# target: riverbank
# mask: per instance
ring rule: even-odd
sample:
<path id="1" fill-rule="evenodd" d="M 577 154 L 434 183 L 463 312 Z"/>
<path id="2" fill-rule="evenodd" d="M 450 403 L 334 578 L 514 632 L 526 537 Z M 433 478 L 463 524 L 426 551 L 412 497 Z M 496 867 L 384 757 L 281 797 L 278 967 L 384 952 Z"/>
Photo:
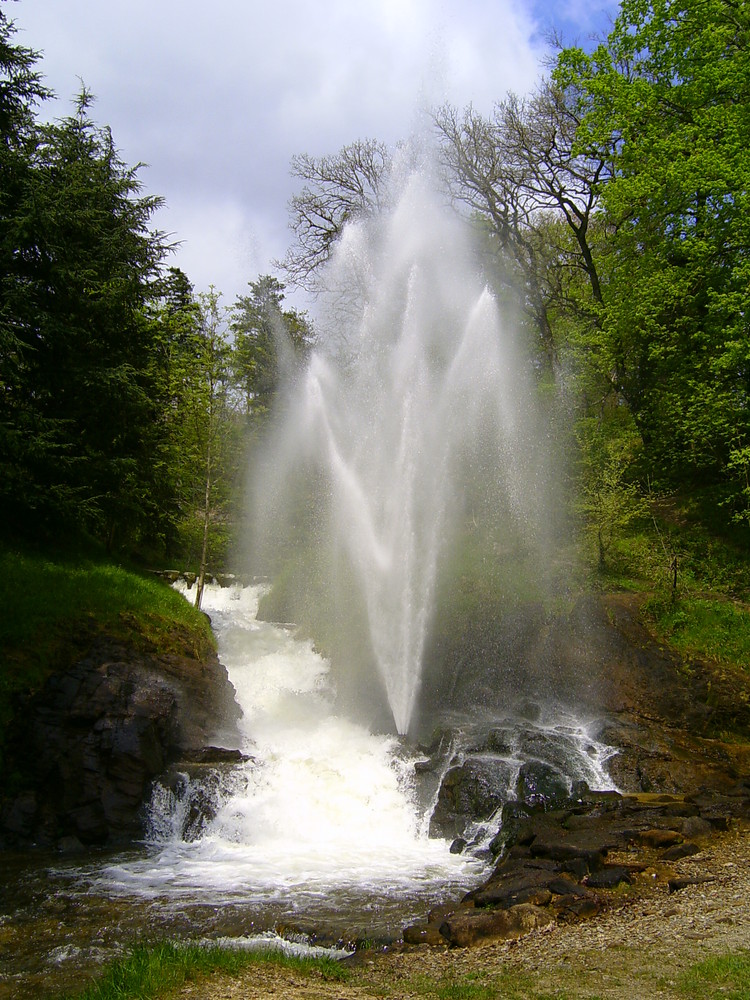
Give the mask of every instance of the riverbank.
<path id="1" fill-rule="evenodd" d="M 415 946 L 377 954 L 359 953 L 350 965 L 347 982 L 325 982 L 319 973 L 304 974 L 270 965 L 252 967 L 233 977 L 215 977 L 190 984 L 173 994 L 171 1000 L 270 1000 L 281 997 L 299 1000 L 355 1000 L 437 998 L 441 1000 L 492 1000 L 541 1000 L 552 997 L 627 1000 L 644 997 L 671 1000 L 717 996 L 748 997 L 750 982 L 750 824 L 737 821 L 730 831 L 708 837 L 698 854 L 643 873 L 643 877 L 625 891 L 613 890 L 606 910 L 584 923 L 555 922 L 518 940 L 495 943 L 479 949 Z M 693 879 L 699 870 L 702 880 L 671 891 L 669 879 Z M 734 969 L 726 956 L 739 956 Z"/>

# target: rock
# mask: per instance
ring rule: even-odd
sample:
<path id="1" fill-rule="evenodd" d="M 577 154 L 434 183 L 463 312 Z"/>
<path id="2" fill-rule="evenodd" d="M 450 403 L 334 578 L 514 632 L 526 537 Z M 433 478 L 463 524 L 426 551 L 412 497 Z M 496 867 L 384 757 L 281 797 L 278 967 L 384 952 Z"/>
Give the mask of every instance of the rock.
<path id="1" fill-rule="evenodd" d="M 602 903 L 595 895 L 591 894 L 583 896 L 576 894 L 562 896 L 555 900 L 552 905 L 557 914 L 557 918 L 562 922 L 573 923 L 592 918 L 602 910 Z"/>
<path id="2" fill-rule="evenodd" d="M 641 832 L 638 837 L 639 842 L 644 846 L 655 849 L 662 849 L 670 847 L 683 842 L 683 835 L 674 830 L 664 829 L 649 829 Z"/>
<path id="3" fill-rule="evenodd" d="M 440 933 L 453 947 L 476 947 L 491 944 L 495 941 L 518 938 L 553 921 L 551 914 L 539 907 L 529 904 L 522 904 L 511 908 L 491 911 L 483 910 L 458 913 L 447 919 L 440 927 Z"/>
<path id="4" fill-rule="evenodd" d="M 204 659 L 142 651 L 100 636 L 85 655 L 48 679 L 41 691 L 24 704 L 15 719 L 8 746 L 10 763 L 19 774 L 23 790 L 3 806 L 1 825 L 15 844 L 54 844 L 72 836 L 85 845 L 123 842 L 143 836 L 143 807 L 155 777 L 164 770 L 168 762 L 183 754 L 196 753 L 221 730 L 235 725 L 239 712 L 224 668 L 213 654 Z"/>
<path id="5" fill-rule="evenodd" d="M 523 764 L 520 769 L 516 789 L 517 798 L 523 803 L 532 807 L 553 808 L 562 802 L 567 802 L 569 795 L 569 783 L 563 774 L 551 765 L 539 760 L 532 760 Z"/>
<path id="6" fill-rule="evenodd" d="M 552 899 L 552 892 L 545 886 L 524 885 L 502 886 L 492 887 L 474 894 L 473 899 L 476 907 L 484 907 L 493 906 L 508 909 L 514 906 L 526 903 L 530 903 L 537 906 L 546 906 Z"/>
<path id="7" fill-rule="evenodd" d="M 710 835 L 712 831 L 711 823 L 699 816 L 689 816 L 683 822 L 681 826 L 681 831 L 684 837 L 689 838 L 704 837 Z"/>
<path id="8" fill-rule="evenodd" d="M 696 845 L 690 842 L 676 845 L 663 852 L 660 857 L 664 861 L 674 861 L 693 856 L 700 853 L 700 848 Z"/>
<path id="9" fill-rule="evenodd" d="M 598 871 L 591 873 L 586 880 L 586 885 L 592 889 L 614 889 L 622 883 L 631 883 L 632 879 L 630 873 L 626 867 L 617 865 L 608 865 Z"/>
<path id="10" fill-rule="evenodd" d="M 571 897 L 585 897 L 589 895 L 587 890 L 576 882 L 569 878 L 559 877 L 551 880 L 548 884 L 549 890 L 556 895 L 566 898 Z"/>
<path id="11" fill-rule="evenodd" d="M 462 836 L 468 824 L 473 821 L 488 819 L 503 803 L 509 783 L 512 767 L 505 759 L 489 755 L 467 757 L 462 763 L 449 768 L 442 781 L 430 824 L 430 836 L 451 839 Z"/>
<path id="12" fill-rule="evenodd" d="M 432 924 L 422 925 L 419 924 L 406 927 L 403 932 L 403 939 L 406 944 L 417 945 L 423 944 L 433 946 L 446 946 L 448 943 L 445 937 L 441 934 L 438 924 Z"/>
<path id="13" fill-rule="evenodd" d="M 76 854 L 85 852 L 85 848 L 81 841 L 76 837 L 72 836 L 68 836 L 60 839 L 57 844 L 57 850 L 64 854 Z"/>
<path id="14" fill-rule="evenodd" d="M 697 885 L 709 882 L 715 881 L 715 878 L 711 876 L 697 876 L 693 877 L 677 877 L 668 880 L 669 893 L 673 893 L 679 891 L 692 885 Z"/>
<path id="15" fill-rule="evenodd" d="M 579 870 L 584 874 L 589 871 L 593 871 L 603 866 L 604 858 L 608 848 L 603 845 L 599 847 L 590 847 L 561 839 L 557 841 L 551 839 L 547 840 L 535 839 L 530 848 L 532 857 L 544 857 L 559 861 L 571 867 L 567 870 L 573 870 L 577 875 Z"/>

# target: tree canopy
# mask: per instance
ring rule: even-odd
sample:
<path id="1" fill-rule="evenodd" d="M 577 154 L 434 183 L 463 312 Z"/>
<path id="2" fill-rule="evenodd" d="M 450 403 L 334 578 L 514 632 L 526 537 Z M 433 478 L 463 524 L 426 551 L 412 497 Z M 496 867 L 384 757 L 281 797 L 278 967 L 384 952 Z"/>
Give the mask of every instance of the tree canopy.
<path id="1" fill-rule="evenodd" d="M 748 520 L 750 452 L 750 195 L 750 11 L 736 0 L 624 0 L 612 32 L 590 51 L 563 46 L 550 74 L 528 95 L 501 94 L 490 115 L 445 105 L 433 113 L 446 196 L 477 228 L 487 283 L 524 318 L 541 383 L 552 387 L 579 423 L 576 435 L 588 512 L 614 509 L 636 483 L 667 488 L 712 487 L 728 519 Z M 169 266 L 170 245 L 152 224 L 160 199 L 143 194 L 139 167 L 123 163 L 110 130 L 94 121 L 91 95 L 82 90 L 69 116 L 50 122 L 39 118 L 47 96 L 36 52 L 16 43 L 13 25 L 2 8 L 0 24 L 0 502 L 7 531 L 88 531 L 109 544 L 202 547 L 196 540 L 208 523 L 221 536 L 235 495 L 240 436 L 254 433 L 271 408 L 281 381 L 311 346 L 315 334 L 307 314 L 286 306 L 284 282 L 271 275 L 258 276 L 230 308 L 220 305 L 218 292 L 195 296 L 188 276 Z M 292 243 L 280 269 L 290 283 L 315 293 L 346 225 L 386 209 L 408 148 L 393 149 L 377 139 L 358 139 L 329 156 L 296 155 L 290 172 L 303 185 L 290 201 Z"/>

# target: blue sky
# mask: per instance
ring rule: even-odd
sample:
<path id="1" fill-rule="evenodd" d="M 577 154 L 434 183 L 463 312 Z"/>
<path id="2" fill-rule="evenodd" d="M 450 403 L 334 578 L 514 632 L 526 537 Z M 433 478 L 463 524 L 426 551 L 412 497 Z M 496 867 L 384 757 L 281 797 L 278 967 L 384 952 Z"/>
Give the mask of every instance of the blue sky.
<path id="1" fill-rule="evenodd" d="M 486 112 L 511 89 L 520 93 L 532 87 L 540 72 L 549 29 L 558 28 L 567 42 L 586 44 L 592 33 L 604 33 L 618 6 L 611 2 L 518 0 L 216 0 L 210 5 L 194 0 L 23 0 L 1 4 L 19 30 L 16 40 L 42 52 L 41 70 L 60 99 L 45 112 L 52 116 L 66 115 L 82 81 L 95 96 L 94 117 L 109 126 L 126 163 L 147 163 L 141 175 L 147 191 L 167 199 L 155 222 L 182 243 L 172 262 L 184 269 L 198 291 L 215 284 L 229 305 L 260 274 L 272 272 L 272 259 L 282 257 L 288 244 L 287 203 L 295 188 L 288 167 L 293 153 L 326 154 L 357 138 L 372 137 L 392 142 L 409 134 L 424 108 L 447 101 L 458 106 L 471 104 Z"/>

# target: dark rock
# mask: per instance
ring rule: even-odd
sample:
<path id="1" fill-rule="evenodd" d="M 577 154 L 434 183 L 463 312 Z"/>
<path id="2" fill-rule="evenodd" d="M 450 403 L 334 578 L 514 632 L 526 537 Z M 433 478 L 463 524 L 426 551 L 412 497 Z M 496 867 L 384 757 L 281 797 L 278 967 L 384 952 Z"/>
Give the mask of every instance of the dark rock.
<path id="1" fill-rule="evenodd" d="M 516 789 L 517 798 L 525 804 L 545 808 L 554 808 L 563 802 L 567 802 L 569 797 L 569 785 L 567 780 L 561 772 L 551 765 L 539 760 L 532 760 L 523 764 L 520 769 Z"/>
<path id="2" fill-rule="evenodd" d="M 467 757 L 463 762 L 449 769 L 445 775 L 441 784 L 436 804 L 430 823 L 430 835 L 445 838 L 454 838 L 462 836 L 468 824 L 473 821 L 487 819 L 502 805 L 506 795 L 511 772 L 511 765 L 500 757 L 484 756 Z"/>
<path id="3" fill-rule="evenodd" d="M 547 883 L 549 890 L 556 895 L 564 897 L 575 896 L 585 897 L 589 895 L 587 890 L 576 882 L 569 878 L 561 877 L 554 878 Z"/>
<path id="4" fill-rule="evenodd" d="M 467 845 L 467 842 L 464 838 L 460 837 L 454 840 L 451 844 L 449 850 L 451 854 L 459 854 L 463 852 Z"/>
<path id="5" fill-rule="evenodd" d="M 235 726 L 239 711 L 224 668 L 213 654 L 203 661 L 192 657 L 142 652 L 110 639 L 98 638 L 84 657 L 48 679 L 44 687 L 18 711 L 6 751 L 23 790 L 4 803 L 2 825 L 15 844 L 52 844 L 73 836 L 85 845 L 127 841 L 143 835 L 142 810 L 154 779 L 174 757 L 191 753 L 197 754 L 224 728 Z"/>
<path id="6" fill-rule="evenodd" d="M 587 877 L 586 882 L 587 886 L 592 889 L 614 889 L 622 883 L 631 883 L 632 879 L 629 871 L 625 866 L 612 865 L 608 865 L 598 871 L 592 873 Z"/>
<path id="7" fill-rule="evenodd" d="M 574 863 L 578 864 L 587 871 L 593 871 L 603 866 L 607 850 L 605 846 L 592 848 L 571 842 L 535 839 L 531 846 L 531 857 L 545 857 L 565 863 Z"/>
<path id="8" fill-rule="evenodd" d="M 676 845 L 663 852 L 660 856 L 661 860 L 666 861 L 674 861 L 693 856 L 699 853 L 701 849 L 696 845 L 692 843 L 688 842 Z"/>
<path id="9" fill-rule="evenodd" d="M 57 850 L 61 853 L 70 855 L 71 854 L 83 853 L 86 848 L 76 836 L 68 836 L 60 839 L 57 844 Z"/>

